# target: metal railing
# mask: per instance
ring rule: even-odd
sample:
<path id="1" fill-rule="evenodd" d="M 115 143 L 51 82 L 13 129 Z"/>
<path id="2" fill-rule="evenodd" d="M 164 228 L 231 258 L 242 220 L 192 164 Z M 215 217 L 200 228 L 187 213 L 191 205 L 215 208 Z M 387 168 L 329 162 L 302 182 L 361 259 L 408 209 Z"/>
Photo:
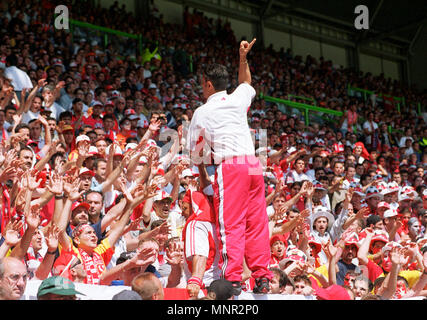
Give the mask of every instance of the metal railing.
<path id="1" fill-rule="evenodd" d="M 286 105 L 290 107 L 298 109 L 303 111 L 306 126 L 307 125 L 309 125 L 310 121 L 309 116 L 309 112 L 320 112 L 324 114 L 341 117 L 343 116 L 343 112 L 341 111 L 334 110 L 316 106 L 310 105 L 289 100 L 281 99 L 269 96 L 263 95 L 265 94 L 260 93 L 258 97 L 266 101 L 281 104 Z"/>

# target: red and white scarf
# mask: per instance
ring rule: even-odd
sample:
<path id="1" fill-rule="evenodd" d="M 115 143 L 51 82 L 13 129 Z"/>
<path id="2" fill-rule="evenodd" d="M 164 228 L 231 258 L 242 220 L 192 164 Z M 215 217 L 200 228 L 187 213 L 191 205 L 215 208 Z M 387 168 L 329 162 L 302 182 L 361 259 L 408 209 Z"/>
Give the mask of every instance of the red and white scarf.
<path id="1" fill-rule="evenodd" d="M 104 271 L 106 267 L 103 259 L 101 255 L 94 251 L 92 257 L 84 250 L 79 248 L 78 250 L 81 257 L 84 268 L 87 274 L 86 281 L 84 281 L 88 284 L 100 284 L 100 276 Z"/>
<path id="2" fill-rule="evenodd" d="M 31 244 L 25 256 L 25 262 L 27 266 L 27 268 L 30 274 L 31 278 L 34 276 L 34 272 L 35 272 L 42 262 L 44 258 L 40 253 L 39 251 L 35 252 L 34 251 L 33 246 L 32 248 Z"/>

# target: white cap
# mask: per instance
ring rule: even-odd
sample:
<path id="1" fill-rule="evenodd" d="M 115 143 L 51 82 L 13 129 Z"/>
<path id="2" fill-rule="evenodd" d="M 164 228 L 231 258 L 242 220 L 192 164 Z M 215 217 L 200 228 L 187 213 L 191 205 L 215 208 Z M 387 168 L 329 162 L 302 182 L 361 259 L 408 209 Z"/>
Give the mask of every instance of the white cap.
<path id="1" fill-rule="evenodd" d="M 116 146 L 114 155 L 122 155 L 123 153 L 120 147 Z M 110 150 L 112 145 L 111 145 L 109 146 L 108 146 L 106 150 L 107 154 L 110 154 Z"/>
<path id="2" fill-rule="evenodd" d="M 192 170 L 190 169 L 186 169 L 182 171 L 181 178 L 184 178 L 189 176 L 192 177 L 194 176 Z"/>
<path id="3" fill-rule="evenodd" d="M 150 84 L 148 89 L 151 89 L 156 88 L 157 90 L 157 88 L 156 84 L 152 83 Z"/>
<path id="4" fill-rule="evenodd" d="M 90 142 L 91 141 L 89 137 L 86 135 L 79 135 L 76 139 L 76 144 L 77 144 L 82 141 L 86 141 Z"/>
<path id="5" fill-rule="evenodd" d="M 141 119 L 138 117 L 140 116 L 134 115 L 133 114 L 128 116 L 129 120 Z"/>
<path id="6" fill-rule="evenodd" d="M 136 143 L 128 143 L 125 148 L 125 152 L 129 150 L 130 149 L 134 149 L 138 146 L 137 145 Z"/>
<path id="7" fill-rule="evenodd" d="M 87 168 L 86 167 L 82 167 L 79 172 L 79 176 L 83 174 L 88 173 L 92 175 L 93 177 L 95 174 L 95 173 Z"/>
<path id="8" fill-rule="evenodd" d="M 98 149 L 94 146 L 90 146 L 89 149 L 88 153 L 91 155 L 99 154 L 98 153 Z"/>
<path id="9" fill-rule="evenodd" d="M 384 218 L 388 218 L 393 217 L 398 215 L 397 210 L 393 209 L 389 209 L 385 211 L 383 216 Z"/>

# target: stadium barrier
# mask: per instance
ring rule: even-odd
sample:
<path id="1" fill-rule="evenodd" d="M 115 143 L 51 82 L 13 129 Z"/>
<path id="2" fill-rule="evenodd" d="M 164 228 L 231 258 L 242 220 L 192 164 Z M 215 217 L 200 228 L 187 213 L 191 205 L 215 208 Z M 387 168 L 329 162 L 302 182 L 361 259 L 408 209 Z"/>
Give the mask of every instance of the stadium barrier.
<path id="1" fill-rule="evenodd" d="M 290 107 L 298 109 L 302 111 L 304 115 L 305 123 L 308 126 L 310 123 L 309 112 L 318 112 L 322 113 L 322 117 L 324 114 L 328 115 L 342 117 L 343 113 L 342 111 L 333 110 L 313 105 L 310 105 L 302 103 L 289 100 L 281 99 L 265 95 L 263 93 L 259 93 L 259 98 L 264 100 L 270 102 L 286 105 Z M 330 121 L 332 119 L 327 119 Z M 280 105 L 279 108 L 280 110 Z"/>

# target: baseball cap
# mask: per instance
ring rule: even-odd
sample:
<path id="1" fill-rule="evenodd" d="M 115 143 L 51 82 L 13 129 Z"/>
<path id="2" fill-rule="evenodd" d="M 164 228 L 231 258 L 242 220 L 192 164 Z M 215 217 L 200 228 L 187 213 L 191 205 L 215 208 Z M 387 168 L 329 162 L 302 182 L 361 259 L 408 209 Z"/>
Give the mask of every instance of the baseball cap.
<path id="1" fill-rule="evenodd" d="M 367 188 L 366 193 L 366 199 L 377 196 L 377 197 L 382 198 L 383 198 L 383 194 L 381 193 L 380 192 L 377 187 L 373 186 L 371 186 Z"/>
<path id="2" fill-rule="evenodd" d="M 119 146 L 116 146 L 114 152 L 114 156 L 121 155 L 119 156 L 123 156 L 123 152 Z M 107 150 L 107 152 L 109 155 L 112 147 L 112 146 L 111 144 L 109 147 L 108 145 L 106 152 Z"/>
<path id="3" fill-rule="evenodd" d="M 75 289 L 75 286 L 73 282 L 63 277 L 57 276 L 53 276 L 42 281 L 38 289 L 37 297 L 40 297 L 50 293 L 60 295 L 67 295 L 65 296 L 80 294 L 80 295 L 85 295 Z"/>
<path id="4" fill-rule="evenodd" d="M 404 186 L 398 196 L 398 201 L 413 200 L 416 194 L 415 190 L 411 187 L 409 186 Z"/>
<path id="5" fill-rule="evenodd" d="M 86 135 L 79 135 L 76 139 L 76 144 L 77 144 L 82 141 L 86 141 L 90 142 L 90 138 Z"/>
<path id="6" fill-rule="evenodd" d="M 284 243 L 286 247 L 287 243 L 287 239 L 289 238 L 289 233 L 285 234 L 281 234 L 275 235 L 270 238 L 270 248 L 276 241 L 280 241 Z"/>
<path id="7" fill-rule="evenodd" d="M 389 209 L 385 211 L 383 216 L 384 218 L 388 218 L 393 217 L 398 215 L 398 214 L 397 210 L 393 209 Z"/>
<path id="8" fill-rule="evenodd" d="M 128 143 L 125 147 L 125 152 L 126 152 L 131 149 L 135 149 L 138 145 L 135 143 Z"/>
<path id="9" fill-rule="evenodd" d="M 191 169 L 185 169 L 182 171 L 181 178 L 182 178 L 189 177 L 187 176 L 193 177 L 194 175 Z"/>
<path id="10" fill-rule="evenodd" d="M 76 201 L 72 204 L 71 211 L 73 211 L 78 208 L 81 207 L 83 207 L 87 209 L 88 211 L 90 207 L 90 205 L 86 202 L 82 202 Z"/>
<path id="11" fill-rule="evenodd" d="M 386 201 L 382 201 L 378 203 L 377 208 L 385 208 L 389 209 L 391 208 L 389 203 L 385 202 Z"/>
<path id="12" fill-rule="evenodd" d="M 358 248 L 360 248 L 359 237 L 358 238 L 357 233 L 353 233 L 349 238 L 347 238 L 344 244 L 344 246 L 349 246 L 354 245 Z"/>
<path id="13" fill-rule="evenodd" d="M 326 191 L 326 189 L 323 184 L 316 180 L 314 182 L 313 180 L 313 185 L 314 189 L 323 190 L 321 191 Z"/>
<path id="14" fill-rule="evenodd" d="M 163 191 L 158 192 L 154 197 L 153 199 L 154 203 L 156 201 L 160 201 L 164 199 L 168 199 L 172 201 L 172 197 L 166 192 L 162 190 Z"/>
<path id="15" fill-rule="evenodd" d="M 72 126 L 68 125 L 64 125 L 62 128 L 62 132 L 69 131 L 74 131 L 74 128 Z"/>
<path id="16" fill-rule="evenodd" d="M 92 108 L 99 107 L 103 108 L 105 106 L 100 102 L 95 102 L 92 106 Z"/>
<path id="17" fill-rule="evenodd" d="M 372 244 L 376 241 L 380 241 L 385 243 L 386 245 L 389 241 L 388 238 L 388 234 L 384 233 L 386 232 L 381 230 L 376 230 L 371 240 L 371 244 Z"/>
<path id="18" fill-rule="evenodd" d="M 326 288 L 320 288 L 320 287 L 315 290 L 315 296 L 316 294 L 318 300 L 351 300 L 350 296 L 345 288 L 339 285 L 334 284 Z"/>
<path id="19" fill-rule="evenodd" d="M 282 269 L 284 269 L 287 263 L 291 261 L 293 261 L 297 262 L 297 261 L 305 263 L 307 261 L 307 257 L 305 253 L 302 251 L 296 248 L 292 248 L 286 252 L 286 257 L 279 262 L 279 267 Z"/>
<path id="20" fill-rule="evenodd" d="M 390 242 L 388 242 L 382 249 L 383 254 L 387 252 L 387 251 L 391 251 L 394 248 L 402 248 L 402 244 L 401 246 L 399 243 L 392 241 Z"/>
<path id="21" fill-rule="evenodd" d="M 136 115 L 136 111 L 134 109 L 130 108 L 129 108 L 124 111 L 124 115 L 128 116 L 132 115 Z"/>
<path id="22" fill-rule="evenodd" d="M 95 176 L 95 173 L 87 168 L 86 167 L 82 167 L 80 170 L 79 175 L 80 176 L 84 174 L 88 173 L 93 176 Z"/>
<path id="23" fill-rule="evenodd" d="M 394 181 L 388 183 L 388 188 L 386 192 L 383 193 L 386 194 L 397 192 L 399 191 L 399 185 Z"/>
<path id="24" fill-rule="evenodd" d="M 89 149 L 88 153 L 89 157 L 94 156 L 99 154 L 98 151 L 98 149 L 94 146 L 90 146 Z"/>
<path id="25" fill-rule="evenodd" d="M 128 116 L 129 121 L 130 120 L 133 120 L 140 119 L 139 116 L 135 115 L 136 114 L 132 114 Z"/>

